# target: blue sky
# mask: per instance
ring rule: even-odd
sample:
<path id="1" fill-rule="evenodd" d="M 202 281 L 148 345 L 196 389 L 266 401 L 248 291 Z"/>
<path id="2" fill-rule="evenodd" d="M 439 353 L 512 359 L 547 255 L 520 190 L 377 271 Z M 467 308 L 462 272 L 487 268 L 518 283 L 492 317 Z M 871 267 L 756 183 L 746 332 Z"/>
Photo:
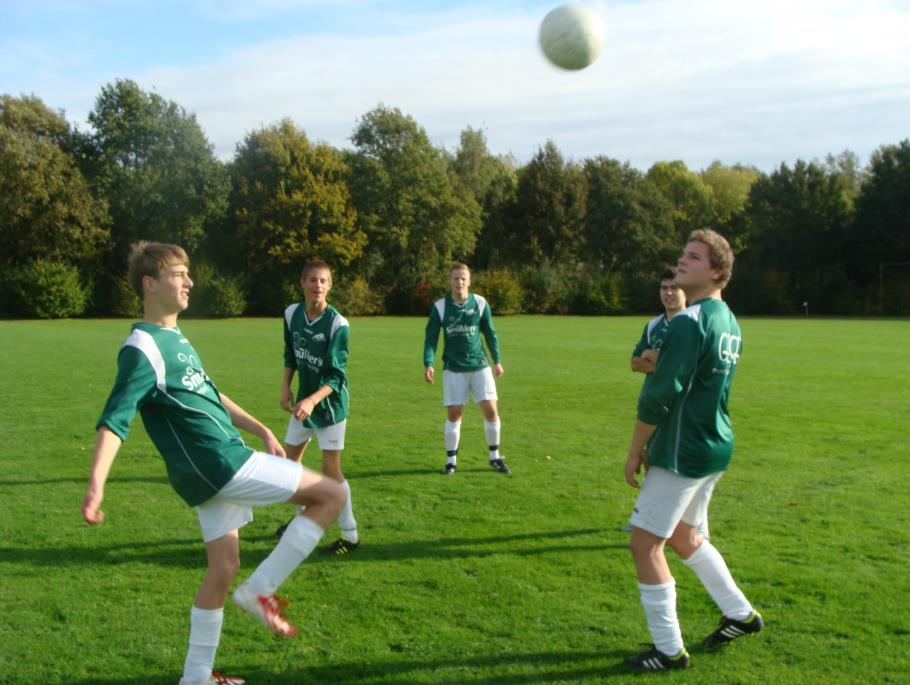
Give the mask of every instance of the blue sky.
<path id="1" fill-rule="evenodd" d="M 102 85 L 127 77 L 194 113 L 218 155 L 227 160 L 248 132 L 289 116 L 312 138 L 345 148 L 359 117 L 380 103 L 398 107 L 424 127 L 434 143 L 454 150 L 463 127 L 482 128 L 492 152 L 527 161 L 548 138 L 573 160 L 605 154 L 645 169 L 657 160 L 680 159 L 696 171 L 714 160 L 755 164 L 763 169 L 851 149 L 864 160 L 880 145 L 910 137 L 910 0 L 596 0 L 587 3 L 602 16 L 608 31 L 604 52 L 594 65 L 580 72 L 562 72 L 546 63 L 536 45 L 538 24 L 556 2 L 489 0 L 485 2 L 394 2 L 299 0 L 0 0 L 0 93 L 36 95 L 82 129 Z"/>

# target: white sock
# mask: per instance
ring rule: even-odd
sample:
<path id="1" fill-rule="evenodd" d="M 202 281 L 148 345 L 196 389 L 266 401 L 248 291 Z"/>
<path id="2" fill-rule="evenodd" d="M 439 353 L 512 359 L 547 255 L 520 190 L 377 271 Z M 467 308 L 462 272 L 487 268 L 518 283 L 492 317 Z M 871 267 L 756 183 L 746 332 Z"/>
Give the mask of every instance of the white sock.
<path id="1" fill-rule="evenodd" d="M 356 521 L 353 514 L 351 494 L 349 483 L 346 479 L 340 485 L 345 492 L 347 497 L 346 502 L 337 520 L 342 533 L 342 537 L 352 543 L 357 543 L 359 540 Z"/>
<path id="2" fill-rule="evenodd" d="M 445 448 L 449 458 L 449 463 L 455 463 L 456 454 L 459 445 L 461 421 L 452 422 L 446 419 L 444 427 Z"/>
<path id="3" fill-rule="evenodd" d="M 207 683 L 211 675 L 216 652 L 220 639 L 223 617 L 223 608 L 212 610 L 203 609 L 193 606 L 191 612 L 189 643 L 183 674 L 183 679 L 189 683 Z"/>
<path id="4" fill-rule="evenodd" d="M 489 449 L 489 460 L 500 459 L 499 449 L 501 426 L 500 419 L 493 421 L 484 420 L 484 429 L 487 442 Z"/>
<path id="5" fill-rule="evenodd" d="M 703 540 L 702 545 L 687 559 L 682 562 L 694 572 L 725 616 L 735 620 L 744 620 L 751 615 L 753 608 L 734 581 L 723 558 L 708 540 Z"/>
<path id="6" fill-rule="evenodd" d="M 273 551 L 256 569 L 244 585 L 254 594 L 266 596 L 273 594 L 277 589 L 314 549 L 324 534 L 324 530 L 315 522 L 305 515 L 297 515 L 287 528 Z"/>
<path id="7" fill-rule="evenodd" d="M 652 640 L 656 648 L 668 656 L 675 656 L 684 646 L 677 617 L 675 580 L 667 583 L 655 585 L 638 584 L 641 600 L 643 606 Z"/>

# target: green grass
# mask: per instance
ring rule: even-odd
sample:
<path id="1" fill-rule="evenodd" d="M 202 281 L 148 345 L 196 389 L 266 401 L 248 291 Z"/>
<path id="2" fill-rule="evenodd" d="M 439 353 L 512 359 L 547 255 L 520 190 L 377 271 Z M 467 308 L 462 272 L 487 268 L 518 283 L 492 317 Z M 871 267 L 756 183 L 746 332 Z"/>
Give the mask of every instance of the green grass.
<path id="1" fill-rule="evenodd" d="M 465 411 L 458 475 L 443 479 L 441 387 L 423 384 L 420 360 L 423 320 L 385 318 L 352 320 L 352 411 L 344 460 L 365 545 L 348 559 L 308 559 L 282 589 L 302 635 L 294 640 L 277 639 L 229 606 L 216 668 L 246 676 L 253 685 L 332 682 L 408 684 L 640 682 L 623 671 L 620 661 L 648 639 L 622 525 L 635 497 L 621 477 L 641 376 L 628 371 L 628 359 L 645 318 L 499 318 L 506 374 L 499 383 L 504 449 L 515 475 L 503 478 L 486 467 L 481 416 L 475 407 Z M 906 683 L 910 666 L 910 494 L 910 322 L 892 321 L 744 319 L 745 348 L 731 398 L 737 442 L 733 465 L 718 487 L 711 510 L 712 536 L 746 594 L 766 617 L 767 630 L 713 654 L 693 650 L 694 669 L 667 678 L 686 683 Z M 94 440 L 94 426 L 114 377 L 116 353 L 129 328 L 127 321 L 0 322 L 0 602 L 0 683 L 104 685 L 178 682 L 185 652 L 189 610 L 206 563 L 195 514 L 173 493 L 138 417 L 113 469 L 104 506 L 108 521 L 96 529 L 83 524 L 79 511 Z M 220 388 L 283 435 L 285 416 L 277 406 L 282 357 L 278 320 L 187 321 L 182 324 Z M 692 646 L 713 628 L 719 613 L 691 573 L 671 556 L 684 635 Z M 270 507 L 242 532 L 242 577 L 272 550 L 272 531 L 289 513 L 288 507 Z"/>

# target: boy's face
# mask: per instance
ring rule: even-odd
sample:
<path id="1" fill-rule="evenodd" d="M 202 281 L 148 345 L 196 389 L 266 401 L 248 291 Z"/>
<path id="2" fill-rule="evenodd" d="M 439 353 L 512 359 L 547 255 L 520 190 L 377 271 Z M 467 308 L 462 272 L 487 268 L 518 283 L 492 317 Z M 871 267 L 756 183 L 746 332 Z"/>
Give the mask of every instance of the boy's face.
<path id="1" fill-rule="evenodd" d="M 312 268 L 305 275 L 301 277 L 301 286 L 304 292 L 305 300 L 307 304 L 320 304 L 325 302 L 328 293 L 331 289 L 332 285 L 332 279 L 330 271 L 324 268 Z"/>
<path id="2" fill-rule="evenodd" d="M 469 271 L 464 269 L 453 269 L 450 273 L 450 277 L 449 281 L 453 297 L 464 299 L 467 295 L 471 280 Z"/>
<path id="3" fill-rule="evenodd" d="M 676 312 L 682 310 L 685 306 L 685 294 L 673 279 L 666 279 L 661 281 L 660 286 L 660 293 L 661 301 L 666 310 Z"/>
<path id="4" fill-rule="evenodd" d="M 677 275 L 675 281 L 678 286 L 684 290 L 688 288 L 701 288 L 713 285 L 719 281 L 721 269 L 712 268 L 710 258 L 710 251 L 707 245 L 698 241 L 694 241 L 687 244 L 677 263 Z"/>
<path id="5" fill-rule="evenodd" d="M 184 311 L 189 305 L 189 296 L 193 283 L 189 276 L 188 267 L 178 263 L 165 266 L 160 271 L 156 279 L 146 275 L 143 279 L 145 297 L 154 299 L 163 310 L 178 313 Z"/>

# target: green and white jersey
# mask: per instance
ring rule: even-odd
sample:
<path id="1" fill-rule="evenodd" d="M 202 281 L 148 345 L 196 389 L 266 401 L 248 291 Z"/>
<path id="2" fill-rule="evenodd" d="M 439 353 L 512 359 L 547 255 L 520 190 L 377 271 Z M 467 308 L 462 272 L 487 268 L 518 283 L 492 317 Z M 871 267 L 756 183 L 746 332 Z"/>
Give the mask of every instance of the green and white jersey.
<path id="1" fill-rule="evenodd" d="M 658 427 L 647 446 L 650 464 L 666 468 L 688 478 L 697 478 L 727 469 L 733 450 L 733 432 L 728 410 L 730 388 L 742 349 L 742 337 L 738 323 L 725 302 L 706 297 L 673 316 L 656 368 L 642 389 L 638 405 L 638 419 Z"/>
<path id="2" fill-rule="evenodd" d="M 439 337 L 440 328 L 443 332 L 444 343 L 443 360 L 444 369 L 459 372 L 475 371 L 489 366 L 481 341 L 481 332 L 485 339 L 494 363 L 500 363 L 501 359 L 499 343 L 493 323 L 491 310 L 486 300 L 482 296 L 470 293 L 463 304 L 456 304 L 449 295 L 437 301 L 431 309 L 426 327 L 423 359 L 425 367 L 433 366 Z"/>
<path id="3" fill-rule="evenodd" d="M 304 425 L 313 428 L 321 428 L 345 421 L 349 414 L 349 393 L 345 367 L 348 357 L 349 323 L 331 304 L 313 321 L 308 320 L 304 303 L 295 303 L 286 308 L 284 315 L 284 368 L 295 369 L 298 377 L 298 390 L 296 398 L 298 402 L 327 384 L 334 391 L 316 406 L 312 414 L 303 421 Z"/>
<path id="4" fill-rule="evenodd" d="M 651 349 L 660 350 L 668 332 L 670 323 L 665 314 L 662 314 L 649 321 L 645 326 L 640 340 L 634 349 L 632 357 L 640 357 L 643 352 L 647 349 Z"/>
<path id="5" fill-rule="evenodd" d="M 105 426 L 123 440 L 127 439 L 131 422 L 137 411 L 141 414 L 147 433 L 164 459 L 169 479 L 176 492 L 192 507 L 209 499 L 228 483 L 253 452 L 243 441 L 222 402 L 218 390 L 205 372 L 199 355 L 178 328 L 165 328 L 144 322 L 135 324 L 119 352 L 117 378 L 95 429 Z"/>

